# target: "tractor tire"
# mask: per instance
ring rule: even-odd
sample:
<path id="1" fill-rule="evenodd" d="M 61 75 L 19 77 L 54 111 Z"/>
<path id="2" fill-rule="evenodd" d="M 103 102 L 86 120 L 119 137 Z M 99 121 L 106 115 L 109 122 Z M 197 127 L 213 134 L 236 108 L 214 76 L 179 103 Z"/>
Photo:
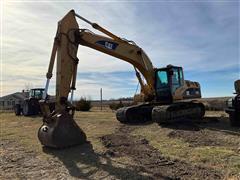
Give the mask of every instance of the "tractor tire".
<path id="1" fill-rule="evenodd" d="M 24 101 L 23 104 L 23 111 L 22 111 L 24 116 L 27 116 L 31 115 L 31 109 L 29 101 Z"/>
<path id="2" fill-rule="evenodd" d="M 16 116 L 22 115 L 21 114 L 21 108 L 20 104 L 16 104 L 14 107 L 14 111 Z"/>
<path id="3" fill-rule="evenodd" d="M 37 115 L 41 113 L 40 105 L 37 99 L 33 98 L 32 97 L 29 101 L 29 102 L 31 109 L 31 115 Z"/>
<path id="4" fill-rule="evenodd" d="M 31 98 L 33 99 L 28 99 L 24 101 L 23 106 L 23 115 L 25 116 L 36 115 L 40 114 L 41 110 L 40 109 L 39 103 L 37 99 Z"/>

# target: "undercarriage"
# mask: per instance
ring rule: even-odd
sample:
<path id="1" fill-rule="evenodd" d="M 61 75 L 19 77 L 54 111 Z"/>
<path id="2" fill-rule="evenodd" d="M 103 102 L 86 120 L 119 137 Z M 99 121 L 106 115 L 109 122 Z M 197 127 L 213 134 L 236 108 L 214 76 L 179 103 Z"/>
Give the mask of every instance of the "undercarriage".
<path id="1" fill-rule="evenodd" d="M 178 102 L 168 105 L 162 105 L 155 103 L 148 103 L 126 107 L 120 108 L 116 113 L 116 118 L 122 123 L 140 123 L 149 121 L 153 121 L 158 123 L 159 124 L 168 123 L 172 123 L 180 121 L 198 121 L 202 119 L 205 113 L 205 109 L 203 104 L 199 102 L 195 101 L 192 101 L 188 102 Z"/>

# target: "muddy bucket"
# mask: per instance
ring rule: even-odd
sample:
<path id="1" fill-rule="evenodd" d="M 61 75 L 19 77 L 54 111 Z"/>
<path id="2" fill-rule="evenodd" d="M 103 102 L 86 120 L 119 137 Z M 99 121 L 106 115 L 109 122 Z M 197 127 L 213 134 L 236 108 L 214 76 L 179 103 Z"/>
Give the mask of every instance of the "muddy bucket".
<path id="1" fill-rule="evenodd" d="M 38 137 L 41 144 L 47 147 L 59 148 L 63 148 L 81 144 L 86 143 L 86 134 L 84 133 L 73 119 L 71 115 L 67 112 L 63 112 L 63 113 L 54 114 L 53 116 L 49 117 L 45 120 L 44 121 L 43 125 L 39 128 L 38 133 Z"/>

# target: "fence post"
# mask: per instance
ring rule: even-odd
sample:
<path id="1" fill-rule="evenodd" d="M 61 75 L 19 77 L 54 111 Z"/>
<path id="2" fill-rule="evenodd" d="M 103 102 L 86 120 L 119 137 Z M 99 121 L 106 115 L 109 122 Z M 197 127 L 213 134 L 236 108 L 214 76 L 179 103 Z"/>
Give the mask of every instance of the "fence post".
<path id="1" fill-rule="evenodd" d="M 102 87 L 100 90 L 100 100 L 101 110 L 102 112 Z"/>

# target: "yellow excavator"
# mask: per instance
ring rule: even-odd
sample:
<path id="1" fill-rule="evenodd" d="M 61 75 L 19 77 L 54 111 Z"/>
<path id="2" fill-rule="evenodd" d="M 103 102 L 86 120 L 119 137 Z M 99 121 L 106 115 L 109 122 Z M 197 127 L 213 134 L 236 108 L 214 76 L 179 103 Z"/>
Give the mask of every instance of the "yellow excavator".
<path id="1" fill-rule="evenodd" d="M 154 68 L 151 61 L 143 49 L 138 46 L 135 42 L 119 37 L 97 24 L 90 21 L 75 13 L 73 9 L 59 21 L 56 36 L 53 45 L 48 71 L 46 75 L 47 79 L 43 98 L 40 102 L 40 106 L 43 113 L 43 125 L 39 128 L 38 137 L 42 145 L 50 147 L 61 148 L 84 143 L 87 139 L 85 134 L 73 119 L 75 107 L 72 104 L 76 81 L 78 60 L 77 55 L 78 46 L 80 45 L 88 47 L 112 56 L 129 63 L 134 67 L 138 80 L 141 86 L 141 90 L 140 94 L 136 95 L 134 99 L 143 102 L 135 105 L 119 109 L 116 113 L 116 118 L 122 123 L 140 122 L 153 120 L 159 124 L 168 123 L 184 120 L 199 120 L 205 115 L 205 109 L 203 104 L 194 99 L 201 97 L 200 83 L 184 80 L 183 68 L 171 65 L 161 68 Z M 56 74 L 56 97 L 55 110 L 51 112 L 48 103 L 47 93 L 54 65 L 56 55 L 57 55 Z M 80 19 L 91 25 L 91 26 L 105 35 L 99 35 L 94 33 L 87 29 L 83 29 L 79 28 L 76 18 Z M 67 99 L 70 93 L 70 100 Z"/>

